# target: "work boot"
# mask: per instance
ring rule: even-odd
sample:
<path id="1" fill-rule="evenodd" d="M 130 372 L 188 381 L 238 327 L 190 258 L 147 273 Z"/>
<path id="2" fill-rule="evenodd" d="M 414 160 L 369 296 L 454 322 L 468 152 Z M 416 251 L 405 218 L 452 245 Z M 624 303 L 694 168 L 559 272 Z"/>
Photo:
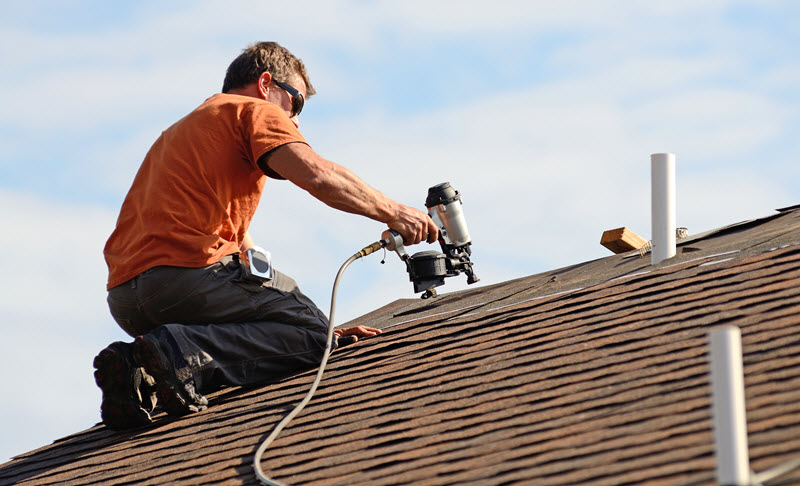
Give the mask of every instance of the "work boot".
<path id="1" fill-rule="evenodd" d="M 116 341 L 103 350 L 94 358 L 93 365 L 96 370 L 94 374 L 96 383 L 103 393 L 101 408 L 101 416 L 105 425 L 112 430 L 120 430 L 148 424 L 152 421 L 149 413 L 155 406 L 156 397 L 154 387 L 155 383 L 153 377 L 147 374 L 135 361 L 131 344 Z"/>
<path id="2" fill-rule="evenodd" d="M 136 337 L 133 345 L 134 355 L 146 372 L 155 378 L 157 399 L 159 406 L 171 416 L 180 416 L 190 412 L 198 412 L 206 409 L 208 404 L 207 399 L 195 391 L 190 371 L 186 365 L 175 367 L 176 352 L 161 344 L 158 339 L 149 335 Z"/>

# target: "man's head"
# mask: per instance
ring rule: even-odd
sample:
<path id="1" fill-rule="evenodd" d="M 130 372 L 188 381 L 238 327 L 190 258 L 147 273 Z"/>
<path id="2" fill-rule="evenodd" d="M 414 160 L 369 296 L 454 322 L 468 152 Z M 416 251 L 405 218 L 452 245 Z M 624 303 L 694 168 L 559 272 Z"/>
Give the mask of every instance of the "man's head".
<path id="1" fill-rule="evenodd" d="M 306 91 L 305 97 L 308 98 L 315 94 L 315 90 L 311 84 L 303 62 L 277 43 L 273 42 L 259 42 L 248 47 L 231 63 L 227 70 L 222 89 L 223 94 L 233 90 L 242 88 L 258 80 L 262 73 L 269 72 L 273 81 L 290 84 L 295 83 L 296 78 L 300 78 L 305 83 Z"/>

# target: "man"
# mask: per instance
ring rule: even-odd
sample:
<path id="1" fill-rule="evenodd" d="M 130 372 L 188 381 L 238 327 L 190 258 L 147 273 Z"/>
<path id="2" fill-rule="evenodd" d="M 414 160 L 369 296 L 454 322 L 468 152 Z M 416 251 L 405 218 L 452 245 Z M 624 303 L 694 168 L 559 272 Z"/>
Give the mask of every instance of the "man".
<path id="1" fill-rule="evenodd" d="M 270 281 L 249 275 L 241 255 L 254 244 L 247 230 L 260 199 L 267 178 L 287 179 L 331 207 L 374 219 L 399 232 L 407 244 L 437 241 L 438 230 L 426 213 L 394 201 L 364 183 L 350 171 L 317 155 L 300 135 L 298 117 L 306 99 L 315 93 L 302 62 L 277 43 L 261 42 L 247 48 L 228 67 L 222 90 L 162 133 L 147 154 L 122 205 L 116 227 L 103 250 L 109 268 L 108 301 L 112 316 L 124 331 L 135 338 L 134 343 L 115 342 L 98 354 L 94 361 L 96 382 L 103 392 L 101 416 L 108 428 L 123 429 L 149 423 L 156 404 L 172 416 L 202 410 L 208 405 L 203 395 L 224 386 L 244 386 L 264 383 L 319 365 L 325 346 L 328 321 L 324 314 L 302 293 L 292 279 L 276 271 Z M 351 341 L 381 333 L 376 329 L 360 326 L 336 331 L 336 337 Z"/>

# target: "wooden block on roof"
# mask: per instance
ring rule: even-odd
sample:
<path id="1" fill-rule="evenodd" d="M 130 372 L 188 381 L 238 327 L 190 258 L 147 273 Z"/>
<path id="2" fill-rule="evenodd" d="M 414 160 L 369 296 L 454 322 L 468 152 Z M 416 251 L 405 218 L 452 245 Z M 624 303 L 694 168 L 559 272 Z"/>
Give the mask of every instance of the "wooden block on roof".
<path id="1" fill-rule="evenodd" d="M 616 229 L 608 230 L 603 233 L 600 244 L 617 254 L 639 249 L 647 245 L 647 241 L 626 227 L 622 227 Z"/>

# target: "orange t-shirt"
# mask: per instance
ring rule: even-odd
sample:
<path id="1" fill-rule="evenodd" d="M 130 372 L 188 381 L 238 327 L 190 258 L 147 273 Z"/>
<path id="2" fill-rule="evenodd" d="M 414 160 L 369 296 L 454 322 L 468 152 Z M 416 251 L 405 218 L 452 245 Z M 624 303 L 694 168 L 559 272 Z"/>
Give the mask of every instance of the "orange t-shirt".
<path id="1" fill-rule="evenodd" d="M 160 265 L 200 267 L 214 263 L 226 255 L 237 253 L 260 200 L 266 178 L 256 162 L 263 154 L 284 144 L 305 140 L 283 110 L 277 105 L 252 97 L 228 94 L 216 94 L 186 116 L 164 131 L 148 152 L 123 203 L 116 227 L 106 244 L 104 253 L 109 269 L 108 290 L 151 268 Z"/>

